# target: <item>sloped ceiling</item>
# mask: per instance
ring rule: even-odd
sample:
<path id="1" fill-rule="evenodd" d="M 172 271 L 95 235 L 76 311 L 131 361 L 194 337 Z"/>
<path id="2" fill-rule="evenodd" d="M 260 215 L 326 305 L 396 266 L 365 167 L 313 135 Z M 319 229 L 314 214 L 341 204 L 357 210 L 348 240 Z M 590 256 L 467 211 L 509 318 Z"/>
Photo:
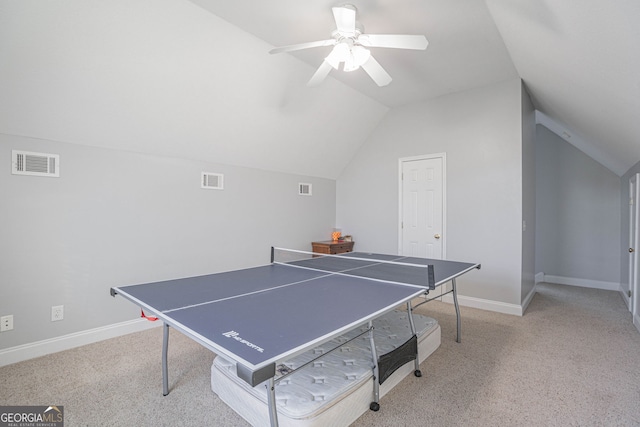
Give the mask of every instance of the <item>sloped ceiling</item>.
<path id="1" fill-rule="evenodd" d="M 350 73 L 332 71 L 332 76 L 385 105 L 392 107 L 495 83 L 518 76 L 484 1 L 479 0 L 390 0 L 356 0 L 345 2 L 357 6 L 356 18 L 364 27 L 365 33 L 378 34 L 424 34 L 430 42 L 426 52 L 397 49 L 375 49 L 372 54 L 394 79 L 390 85 L 379 88 L 361 69 Z M 288 0 L 276 0 L 261 2 L 253 0 L 190 0 L 194 3 L 275 46 L 289 45 L 304 42 L 329 39 L 336 25 L 330 7 L 344 3 L 336 0 L 319 0 L 311 2 Z M 330 46 L 299 51 L 289 54 L 309 64 L 315 70 L 332 49 Z M 313 72 L 305 76 L 307 81 Z"/>
<path id="2" fill-rule="evenodd" d="M 425 34 L 430 43 L 426 51 L 375 49 L 373 55 L 394 79 L 390 85 L 379 89 L 360 69 L 351 73 L 335 72 L 317 89 L 304 86 L 329 50 L 318 48 L 289 54 L 269 55 L 271 47 L 329 38 L 334 26 L 331 10 L 336 1 L 256 0 L 20 0 L 0 0 L 0 132 L 175 156 L 194 158 L 331 178 L 335 178 L 390 108 L 520 77 L 530 93 L 542 122 L 619 175 L 640 160 L 640 25 L 640 3 L 635 0 L 598 1 L 594 0 L 353 0 L 365 32 L 383 34 Z"/>
<path id="3" fill-rule="evenodd" d="M 619 0 L 608 2 L 593 0 L 517 0 L 485 0 L 517 70 L 532 97 L 544 125 L 619 175 L 623 174 L 640 159 L 640 2 L 633 0 Z"/>
<path id="4" fill-rule="evenodd" d="M 199 160 L 335 179 L 389 108 L 332 78 L 319 91 L 305 87 L 305 76 L 314 71 L 311 67 L 289 56 L 282 56 L 276 61 L 267 53 L 271 45 L 185 0 L 19 0 L 0 0 L 0 132 L 64 142 Z"/>

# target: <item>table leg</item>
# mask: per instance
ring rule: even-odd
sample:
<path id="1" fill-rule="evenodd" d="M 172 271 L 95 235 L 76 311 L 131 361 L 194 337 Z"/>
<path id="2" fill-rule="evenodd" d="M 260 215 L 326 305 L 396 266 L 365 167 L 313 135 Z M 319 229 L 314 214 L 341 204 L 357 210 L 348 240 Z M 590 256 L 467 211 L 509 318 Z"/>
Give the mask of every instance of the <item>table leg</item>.
<path id="1" fill-rule="evenodd" d="M 271 427 L 278 427 L 277 411 L 275 393 L 275 383 L 273 377 L 268 380 L 268 402 L 270 422 Z"/>
<path id="2" fill-rule="evenodd" d="M 452 280 L 452 287 L 454 304 L 456 312 L 457 324 L 457 335 L 456 342 L 460 343 L 461 341 L 461 322 L 460 311 L 457 296 L 457 291 L 455 278 L 453 279 Z"/>
<path id="3" fill-rule="evenodd" d="M 378 411 L 380 407 L 379 402 L 379 371 L 377 351 L 375 346 L 374 333 L 374 329 L 371 320 L 368 324 L 369 330 L 369 334 L 371 350 L 373 361 L 373 383 L 374 391 L 373 389 L 374 400 L 370 405 L 370 409 L 374 411 Z"/>
<path id="4" fill-rule="evenodd" d="M 167 359 L 168 349 L 169 329 L 169 325 L 166 323 L 164 323 L 163 337 L 162 358 L 163 387 L 163 396 L 167 396 L 169 394 L 168 383 L 168 364 Z"/>
<path id="5" fill-rule="evenodd" d="M 412 311 L 411 301 L 407 301 L 407 310 L 409 319 L 411 334 L 417 336 Z M 419 355 L 417 354 L 415 355 L 414 366 L 414 374 L 417 378 L 422 376 L 421 370 L 419 368 Z"/>

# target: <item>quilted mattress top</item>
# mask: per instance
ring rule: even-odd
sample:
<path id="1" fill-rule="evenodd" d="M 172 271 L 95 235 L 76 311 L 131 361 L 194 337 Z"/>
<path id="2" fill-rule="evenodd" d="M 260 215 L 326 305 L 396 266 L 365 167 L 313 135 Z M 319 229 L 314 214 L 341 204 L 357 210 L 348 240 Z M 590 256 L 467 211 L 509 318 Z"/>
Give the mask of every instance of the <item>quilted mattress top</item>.
<path id="1" fill-rule="evenodd" d="M 373 363 L 370 347 L 369 334 L 365 334 L 347 344 L 343 344 L 368 329 L 363 326 L 305 352 L 277 365 L 276 382 L 282 376 L 340 345 L 338 349 L 314 361 L 310 364 L 279 381 L 276 386 L 276 399 L 278 411 L 292 418 L 303 418 L 309 416 L 334 399 L 339 399 L 351 390 L 371 378 Z M 395 310 L 373 321 L 374 337 L 378 356 L 385 354 L 403 344 L 411 337 L 411 333 L 407 313 L 403 311 Z M 264 384 L 252 387 L 237 377 L 235 364 L 219 356 L 214 359 L 214 365 L 237 384 L 263 402 L 267 402 L 267 391 Z M 413 317 L 418 338 L 428 335 L 430 331 L 437 327 L 437 320 L 414 313 Z"/>

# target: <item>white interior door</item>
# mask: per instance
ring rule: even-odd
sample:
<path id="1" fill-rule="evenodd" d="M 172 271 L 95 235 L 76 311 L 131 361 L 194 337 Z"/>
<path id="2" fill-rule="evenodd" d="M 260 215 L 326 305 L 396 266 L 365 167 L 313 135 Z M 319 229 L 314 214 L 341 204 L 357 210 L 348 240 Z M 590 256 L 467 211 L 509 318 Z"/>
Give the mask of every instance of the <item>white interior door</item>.
<path id="1" fill-rule="evenodd" d="M 400 221 L 400 253 L 404 255 L 441 259 L 445 256 L 445 239 L 444 218 L 445 158 L 443 153 L 438 155 L 404 159 L 400 159 L 401 182 Z"/>

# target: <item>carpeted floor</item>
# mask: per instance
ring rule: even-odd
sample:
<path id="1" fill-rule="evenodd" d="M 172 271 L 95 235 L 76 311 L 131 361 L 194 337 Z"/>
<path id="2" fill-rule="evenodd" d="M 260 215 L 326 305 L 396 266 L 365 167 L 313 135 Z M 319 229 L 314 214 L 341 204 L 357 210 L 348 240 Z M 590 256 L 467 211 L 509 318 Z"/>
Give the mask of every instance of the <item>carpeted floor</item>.
<path id="1" fill-rule="evenodd" d="M 640 335 L 631 322 L 631 316 L 617 292 L 539 283 L 537 292 L 524 316 L 518 317 L 462 307 L 462 344 L 455 343 L 455 314 L 452 305 L 438 302 L 423 305 L 417 312 L 436 318 L 442 326 L 442 346 L 421 365 L 423 378 L 409 376 L 381 400 L 381 410 L 376 413 L 368 411 L 353 426 L 640 426 Z M 163 398 L 161 380 L 161 327 L 105 341 L 0 368 L 0 405 L 64 405 L 66 427 L 86 426 L 247 426 L 246 422 L 217 398 L 210 390 L 210 370 L 213 354 L 175 331 L 171 333 L 169 359 L 171 393 Z"/>

